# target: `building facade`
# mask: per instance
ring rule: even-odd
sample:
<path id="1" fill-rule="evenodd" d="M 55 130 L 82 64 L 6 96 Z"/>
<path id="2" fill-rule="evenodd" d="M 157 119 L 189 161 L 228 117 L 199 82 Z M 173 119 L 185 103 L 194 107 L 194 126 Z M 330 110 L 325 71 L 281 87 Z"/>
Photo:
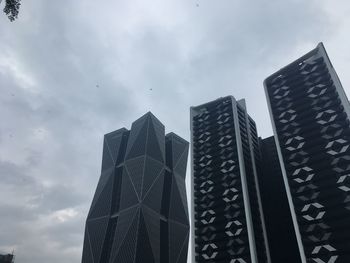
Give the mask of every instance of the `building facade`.
<path id="1" fill-rule="evenodd" d="M 260 158 L 258 140 L 255 123 L 247 113 L 244 100 L 236 101 L 231 95 L 202 105 L 191 108 L 191 135 L 192 167 L 192 248 L 193 262 L 261 263 L 270 261 L 257 178 L 260 167 Z"/>
<path id="2" fill-rule="evenodd" d="M 165 135 L 164 125 L 151 113 L 147 113 L 133 123 L 130 131 L 124 128 L 105 135 L 104 140 L 101 175 L 86 222 L 84 245 L 83 250 L 82 263 L 161 263 L 187 263 L 189 232 L 189 224 L 185 180 L 189 143 L 173 133 Z"/>
<path id="3" fill-rule="evenodd" d="M 350 263 L 350 146 L 350 130 L 349 123 L 350 109 L 348 100 L 322 43 L 320 43 L 315 49 L 269 77 L 264 82 L 267 99 L 273 126 L 278 153 L 297 240 L 301 259 L 303 263 L 309 262 L 324 263 Z"/>
<path id="4" fill-rule="evenodd" d="M 12 254 L 0 254 L 0 263 L 14 263 L 14 255 Z"/>
<path id="5" fill-rule="evenodd" d="M 289 206 L 281 169 L 274 137 L 272 136 L 267 138 L 259 140 L 262 162 L 259 179 L 259 183 L 263 209 L 264 213 L 266 229 L 272 263 L 277 263 L 281 262 L 286 263 L 301 263 L 296 237 L 294 230 L 293 223 Z"/>

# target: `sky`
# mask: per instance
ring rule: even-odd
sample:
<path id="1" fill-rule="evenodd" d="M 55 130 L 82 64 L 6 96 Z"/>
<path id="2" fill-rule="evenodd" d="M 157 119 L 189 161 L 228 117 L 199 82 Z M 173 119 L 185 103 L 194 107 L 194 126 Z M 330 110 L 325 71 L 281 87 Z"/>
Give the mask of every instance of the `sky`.
<path id="1" fill-rule="evenodd" d="M 75 263 L 81 261 L 83 238 L 86 217 L 99 178 L 104 134 L 122 127 L 130 128 L 132 122 L 148 111 L 152 111 L 165 126 L 167 132 L 173 131 L 189 141 L 189 107 L 231 94 L 237 99 L 245 98 L 249 114 L 256 121 L 259 135 L 265 137 L 273 135 L 263 87 L 263 79 L 323 42 L 348 95 L 350 91 L 350 52 L 350 0 L 150 0 L 77 0 L 71 1 L 23 0 L 18 20 L 12 23 L 1 12 L 0 20 L 0 253 L 15 251 L 17 263 L 49 262 L 54 263 Z M 191 177 L 187 172 L 187 187 Z"/>

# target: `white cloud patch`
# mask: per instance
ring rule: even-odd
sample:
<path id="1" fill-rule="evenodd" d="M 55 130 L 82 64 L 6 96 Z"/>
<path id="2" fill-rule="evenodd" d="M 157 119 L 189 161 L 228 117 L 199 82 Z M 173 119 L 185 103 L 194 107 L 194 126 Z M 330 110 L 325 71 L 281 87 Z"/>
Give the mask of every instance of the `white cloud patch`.
<path id="1" fill-rule="evenodd" d="M 69 209 L 65 209 L 56 211 L 52 214 L 52 218 L 55 220 L 57 220 L 62 223 L 63 223 L 77 216 L 78 214 L 79 213 L 75 210 L 71 208 L 67 208 Z"/>

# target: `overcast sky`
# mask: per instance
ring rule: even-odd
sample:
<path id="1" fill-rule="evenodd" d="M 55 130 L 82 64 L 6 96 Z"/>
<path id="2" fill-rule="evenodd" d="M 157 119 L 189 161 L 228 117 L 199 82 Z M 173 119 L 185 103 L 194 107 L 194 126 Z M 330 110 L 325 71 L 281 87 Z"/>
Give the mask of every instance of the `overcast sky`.
<path id="1" fill-rule="evenodd" d="M 16 263 L 79 263 L 81 258 L 85 220 L 99 177 L 104 134 L 122 127 L 130 127 L 131 122 L 150 110 L 163 122 L 167 129 L 189 140 L 189 107 L 228 95 L 246 99 L 248 110 L 257 123 L 259 135 L 263 137 L 271 136 L 272 132 L 262 84 L 264 79 L 277 70 L 315 47 L 322 40 L 347 93 L 350 91 L 350 0 L 162 0 L 73 0 L 69 1 L 23 0 L 18 21 L 11 24 L 2 12 L 0 20 L 0 252 L 11 252 L 14 248 L 17 256 Z"/>

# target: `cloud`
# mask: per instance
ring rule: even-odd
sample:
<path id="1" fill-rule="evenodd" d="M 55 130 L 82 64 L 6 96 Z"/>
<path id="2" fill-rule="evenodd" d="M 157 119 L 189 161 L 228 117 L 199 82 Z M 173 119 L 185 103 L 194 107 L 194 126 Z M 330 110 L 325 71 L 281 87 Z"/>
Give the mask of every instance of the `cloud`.
<path id="1" fill-rule="evenodd" d="M 350 59 L 348 48 L 350 40 L 346 30 L 350 24 L 348 16 L 350 5 L 347 1 L 314 0 L 260 1 L 225 0 L 175 1 L 108 1 L 81 0 L 61 2 L 40 0 L 22 3 L 19 20 L 10 24 L 5 16 L 0 16 L 0 92 L 0 177 L 0 250 L 8 251 L 15 247 L 18 262 L 49 262 L 69 263 L 80 262 L 85 218 L 99 177 L 103 134 L 122 127 L 130 127 L 131 122 L 150 109 L 164 124 L 167 130 L 189 139 L 189 107 L 230 94 L 238 99 L 246 97 L 248 110 L 257 123 L 259 132 L 264 138 L 272 133 L 262 85 L 263 79 L 278 69 L 316 46 L 319 41 L 324 41 L 345 88 L 350 85 L 350 77 L 346 75 Z M 191 177 L 187 174 L 187 187 Z"/>
<path id="2" fill-rule="evenodd" d="M 85 197 L 77 193 L 75 188 L 60 183 L 56 183 L 49 186 L 45 185 L 30 175 L 31 167 L 34 163 L 30 161 L 27 165 L 23 166 L 16 165 L 12 163 L 2 161 L 0 164 L 0 172 L 2 180 L 0 187 L 0 214 L 1 220 L 0 231 L 1 235 L 0 242 L 0 248 L 9 252 L 15 249 L 19 261 L 26 259 L 30 262 L 39 261 L 46 257 L 46 259 L 55 262 L 62 262 L 59 257 L 51 259 L 53 251 L 50 251 L 50 246 L 67 251 L 68 254 L 73 251 L 78 252 L 81 246 L 81 231 L 83 231 L 83 226 L 78 224 L 85 218 Z"/>

